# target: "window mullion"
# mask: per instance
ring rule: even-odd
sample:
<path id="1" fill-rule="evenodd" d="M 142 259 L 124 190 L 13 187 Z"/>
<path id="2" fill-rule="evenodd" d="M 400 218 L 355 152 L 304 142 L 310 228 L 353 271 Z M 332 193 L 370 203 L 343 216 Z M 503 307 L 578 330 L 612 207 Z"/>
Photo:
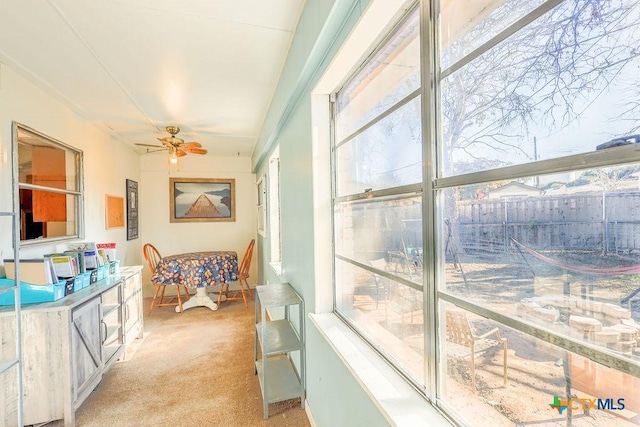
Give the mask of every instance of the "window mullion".
<path id="1" fill-rule="evenodd" d="M 438 294 L 439 299 L 446 301 L 475 314 L 492 320 L 558 347 L 585 357 L 603 365 L 640 378 L 640 364 L 614 354 L 594 345 L 570 337 L 565 335 L 561 335 L 549 329 L 527 323 L 514 318 L 503 315 L 497 312 L 478 305 L 445 292 L 440 291 Z"/>

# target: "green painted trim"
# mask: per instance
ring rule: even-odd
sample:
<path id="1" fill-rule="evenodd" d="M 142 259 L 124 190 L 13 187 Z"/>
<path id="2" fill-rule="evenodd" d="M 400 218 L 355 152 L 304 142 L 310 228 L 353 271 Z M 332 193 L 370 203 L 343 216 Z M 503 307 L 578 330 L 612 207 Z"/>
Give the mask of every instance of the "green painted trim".
<path id="1" fill-rule="evenodd" d="M 305 65 L 300 73 L 293 91 L 286 104 L 280 117 L 268 137 L 257 160 L 253 161 L 252 170 L 253 174 L 260 169 L 272 150 L 278 137 L 304 94 L 308 91 L 308 87 L 324 69 L 320 66 L 329 54 L 331 49 L 342 34 L 343 28 L 362 0 L 336 0 L 309 54 Z"/>

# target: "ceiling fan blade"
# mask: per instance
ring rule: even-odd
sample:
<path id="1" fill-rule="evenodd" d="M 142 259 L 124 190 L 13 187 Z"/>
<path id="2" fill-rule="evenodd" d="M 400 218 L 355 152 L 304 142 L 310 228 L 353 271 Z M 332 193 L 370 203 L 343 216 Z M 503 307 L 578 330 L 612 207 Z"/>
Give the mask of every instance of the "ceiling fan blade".
<path id="1" fill-rule="evenodd" d="M 200 143 L 196 142 L 186 142 L 188 143 L 181 144 L 181 148 L 183 148 L 183 149 L 188 147 L 201 148 L 202 146 Z"/>
<path id="2" fill-rule="evenodd" d="M 206 149 L 196 148 L 193 148 L 185 150 L 186 152 L 194 154 L 207 154 L 208 151 Z"/>
<path id="3" fill-rule="evenodd" d="M 134 144 L 138 146 L 151 147 L 157 148 L 161 149 L 164 149 L 164 147 L 156 145 L 144 144 L 140 143 L 136 143 Z"/>
<path id="4" fill-rule="evenodd" d="M 157 138 L 163 145 L 169 147 L 173 146 L 173 145 L 169 139 L 170 138 Z"/>
<path id="5" fill-rule="evenodd" d="M 176 154 L 178 157 L 182 157 L 187 155 L 187 152 L 181 149 L 182 148 L 177 148 L 179 149 L 176 149 Z"/>

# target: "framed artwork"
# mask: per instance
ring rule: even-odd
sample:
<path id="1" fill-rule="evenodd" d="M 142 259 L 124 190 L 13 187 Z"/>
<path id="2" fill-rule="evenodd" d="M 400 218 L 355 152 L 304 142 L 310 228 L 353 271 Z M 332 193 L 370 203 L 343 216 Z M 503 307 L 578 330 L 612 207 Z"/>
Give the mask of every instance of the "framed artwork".
<path id="1" fill-rule="evenodd" d="M 235 179 L 178 178 L 170 178 L 170 222 L 216 222 L 220 221 L 235 222 Z"/>
<path id="2" fill-rule="evenodd" d="M 109 195 L 107 193 L 105 201 L 105 220 L 107 229 L 114 228 L 124 227 L 125 223 L 124 214 L 124 197 Z"/>
<path id="3" fill-rule="evenodd" d="M 127 240 L 138 239 L 138 183 L 132 180 L 126 179 L 126 199 L 127 209 L 126 207 L 127 215 Z"/>

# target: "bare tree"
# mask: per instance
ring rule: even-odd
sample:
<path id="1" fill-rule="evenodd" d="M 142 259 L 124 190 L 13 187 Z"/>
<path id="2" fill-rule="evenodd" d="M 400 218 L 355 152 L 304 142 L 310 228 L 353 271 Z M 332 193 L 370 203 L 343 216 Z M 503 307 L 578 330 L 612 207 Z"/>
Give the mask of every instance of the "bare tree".
<path id="1" fill-rule="evenodd" d="M 459 157 L 486 160 L 497 157 L 518 156 L 531 159 L 531 151 L 524 138 L 533 122 L 536 126 L 560 127 L 578 119 L 586 108 L 613 84 L 626 84 L 630 90 L 640 91 L 640 78 L 625 82 L 616 81 L 625 67 L 636 64 L 640 51 L 640 2 L 629 0 L 567 0 L 562 4 L 446 77 L 442 82 L 442 130 L 444 149 L 444 164 L 450 173 L 463 173 L 465 164 L 458 161 Z M 525 2 L 506 2 L 461 39 L 452 44 L 442 55 L 458 55 L 457 51 L 467 48 L 469 41 L 479 38 L 499 22 L 511 18 Z M 638 128 L 640 103 L 637 99 L 627 104 L 626 117 L 631 118 L 628 129 L 620 130 L 620 135 Z"/>

